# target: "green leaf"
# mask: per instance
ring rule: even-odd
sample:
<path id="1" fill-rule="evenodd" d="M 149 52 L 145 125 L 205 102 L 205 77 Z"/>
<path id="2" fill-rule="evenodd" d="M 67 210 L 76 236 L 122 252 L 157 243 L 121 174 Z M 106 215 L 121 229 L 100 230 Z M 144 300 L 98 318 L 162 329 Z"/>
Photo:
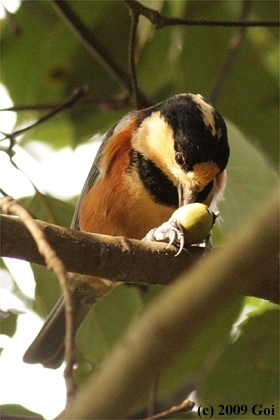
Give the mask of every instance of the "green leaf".
<path id="1" fill-rule="evenodd" d="M 225 195 L 225 200 L 220 203 L 219 206 L 223 222 L 216 226 L 214 232 L 221 228 L 227 234 L 231 234 L 235 233 L 237 228 L 244 224 L 267 200 L 277 185 L 278 179 L 276 171 L 273 164 L 265 155 L 260 147 L 253 145 L 239 129 L 231 122 L 227 121 L 229 140 L 231 152 L 228 168 L 228 180 Z"/>
<path id="2" fill-rule="evenodd" d="M 36 294 L 35 299 L 33 303 L 33 310 L 38 313 L 41 317 L 45 318 L 54 306 L 61 294 L 61 289 L 57 278 L 54 273 L 50 271 L 45 267 L 33 264 L 30 265 L 33 271 L 36 284 Z"/>
<path id="3" fill-rule="evenodd" d="M 88 140 L 94 134 L 98 133 L 103 134 L 110 130 L 127 112 L 131 111 L 131 109 L 126 108 L 119 110 L 115 110 L 105 111 L 101 109 L 95 109 L 94 111 L 91 109 L 84 109 L 78 110 L 74 113 L 71 113 L 70 118 L 73 123 L 73 127 L 75 131 L 73 146 L 76 146 L 84 141 Z M 81 125 L 81 119 L 84 122 Z"/>
<path id="4" fill-rule="evenodd" d="M 4 26 L 2 41 L 2 55 L 3 59 L 2 74 L 3 82 L 7 87 L 15 105 L 52 104 L 59 104 L 67 100 L 76 88 L 87 85 L 92 93 L 92 97 L 95 101 L 110 98 L 121 92 L 120 84 L 114 80 L 88 51 L 54 10 L 49 2 L 40 2 L 24 1 L 16 15 L 16 20 L 21 29 L 17 37 L 12 36 L 7 25 Z M 128 48 L 119 48 L 119 45 L 128 45 L 129 27 L 130 21 L 126 8 L 121 6 L 116 2 L 79 2 L 68 2 L 81 19 L 95 34 L 109 52 L 113 54 L 118 50 L 115 60 L 125 67 L 127 62 Z M 98 120 L 99 116 L 95 116 L 95 109 L 88 104 L 82 117 L 83 125 L 80 117 L 81 113 L 74 109 L 63 114 L 33 130 L 25 134 L 25 140 L 36 138 L 49 142 L 57 147 L 62 147 L 69 143 L 75 145 L 94 134 L 90 121 Z M 37 118 L 43 114 L 37 111 L 20 113 L 19 123 L 26 122 L 27 119 Z M 115 26 L 118 25 L 118 37 L 114 36 Z M 107 31 L 101 31 L 105 26 Z"/>
<path id="5" fill-rule="evenodd" d="M 263 148 L 274 161 L 278 164 L 279 132 L 279 33 L 278 28 L 251 28 L 246 31 L 246 36 L 232 73 L 225 88 L 218 106 L 221 112 L 228 118 L 233 121 L 245 132 L 249 135 L 251 140 L 255 142 L 260 142 Z M 266 2 L 253 1 L 250 16 L 251 19 L 265 20 L 275 20 L 279 13 L 279 3 L 274 1 Z M 230 7 L 231 2 L 223 2 Z"/>
<path id="6" fill-rule="evenodd" d="M 33 197 L 28 197 L 21 200 L 34 215 L 39 219 L 62 226 L 69 227 L 72 219 L 74 208 L 72 205 L 66 202 L 47 195 L 42 194 L 37 192 Z M 36 300 L 35 298 L 33 309 L 43 317 L 46 317 L 56 302 L 61 293 L 61 291 L 57 277 L 45 267 L 32 264 L 31 267 L 34 273 L 36 284 Z"/>
<path id="7" fill-rule="evenodd" d="M 77 348 L 79 365 L 75 372 L 80 381 L 85 379 L 89 371 L 89 365 L 91 370 L 95 369 L 98 364 L 105 356 L 119 339 L 135 316 L 139 313 L 143 306 L 141 297 L 137 288 L 130 286 L 120 285 L 109 294 L 103 298 L 93 307 L 79 331 L 77 338 Z"/>
<path id="8" fill-rule="evenodd" d="M 6 265 L 4 260 L 0 260 L 0 294 L 2 298 L 2 305 L 0 306 L 0 333 L 8 336 L 9 337 L 13 337 L 16 331 L 17 325 L 18 314 L 23 313 L 25 309 L 25 304 L 22 300 L 22 294 L 19 290 L 13 278 Z M 1 226 L 0 228 L 0 238 L 1 236 Z M 1 314 L 2 310 L 4 314 Z"/>
<path id="9" fill-rule="evenodd" d="M 66 202 L 47 195 L 45 195 L 38 192 L 32 197 L 26 197 L 20 201 L 39 219 L 62 226 L 69 227 L 70 225 L 74 209 L 72 205 Z M 45 267 L 33 264 L 31 266 L 33 271 L 36 283 L 36 298 L 33 305 L 33 309 L 41 316 L 45 318 L 55 304 L 61 293 L 60 285 L 56 276 Z"/>
<path id="10" fill-rule="evenodd" d="M 27 131 L 23 136 L 20 143 L 22 147 L 27 144 L 31 140 L 35 139 L 42 142 L 51 144 L 53 146 L 58 149 L 64 147 L 71 145 L 74 145 L 75 139 L 75 128 L 71 123 L 71 113 L 61 113 L 48 121 L 41 124 L 32 129 Z M 22 121 L 24 123 L 28 122 L 28 117 L 30 114 L 29 112 L 23 114 L 18 121 L 18 123 Z M 36 119 L 42 118 L 43 114 L 38 112 L 35 116 Z M 34 113 L 32 113 L 32 117 L 34 118 Z M 46 111 L 44 115 L 48 113 Z"/>
<path id="11" fill-rule="evenodd" d="M 211 322 L 207 327 L 203 329 L 190 348 L 186 349 L 182 355 L 177 360 L 163 375 L 160 379 L 160 390 L 161 394 L 169 393 L 179 389 L 184 383 L 189 392 L 194 390 L 194 385 L 199 379 L 200 372 L 208 367 L 217 357 L 229 342 L 233 323 L 237 318 L 243 305 L 243 299 L 239 299 L 220 315 L 219 318 Z M 188 326 L 186 326 L 186 334 L 188 334 Z M 188 383 L 191 388 L 188 388 Z"/>
<path id="12" fill-rule="evenodd" d="M 279 386 L 279 308 L 274 305 L 272 310 L 270 304 L 270 309 L 250 314 L 247 321 L 242 324 L 240 328 L 240 335 L 235 342 L 230 345 L 224 353 L 217 361 L 214 367 L 206 377 L 204 383 L 199 391 L 199 399 L 205 403 L 211 403 L 215 408 L 220 404 L 244 404 L 249 408 L 256 404 L 265 406 L 278 398 Z M 240 418 L 240 415 L 232 415 L 227 418 Z M 252 418 L 252 412 L 248 413 L 248 418 Z M 275 418 L 275 417 L 261 417 L 257 418 Z"/>
<path id="13" fill-rule="evenodd" d="M 39 414 L 29 410 L 26 408 L 20 405 L 16 404 L 3 404 L 2 406 L 1 404 L 0 418 L 4 420 L 6 419 L 5 414 L 12 416 L 17 416 L 17 418 L 21 417 L 23 419 L 22 420 L 30 418 L 32 419 L 36 418 L 37 419 L 43 419 L 43 417 Z M 14 417 L 10 417 L 8 418 L 12 418 Z"/>
<path id="14" fill-rule="evenodd" d="M 13 313 L 9 312 L 8 316 L 4 318 L 0 316 L 0 334 L 2 334 L 6 335 L 10 337 L 13 337 L 16 331 L 17 321 L 18 316 Z"/>
<path id="15" fill-rule="evenodd" d="M 36 218 L 42 220 L 55 224 L 66 227 L 70 226 L 74 210 L 73 206 L 65 201 L 37 192 L 34 196 L 24 198 L 20 200 L 29 210 Z"/>
<path id="16" fill-rule="evenodd" d="M 22 32 L 16 36 L 11 33 L 7 20 L 3 21 L 1 37 L 2 81 L 8 89 L 15 105 L 42 104 L 60 104 L 69 98 L 75 88 L 87 85 L 92 92 L 86 103 L 72 108 L 27 133 L 22 140 L 22 144 L 36 138 L 60 147 L 67 145 L 75 146 L 99 131 L 106 132 L 129 108 L 114 110 L 96 106 L 96 102 L 111 99 L 123 92 L 123 88 L 84 47 L 57 13 L 50 2 L 23 0 L 21 7 L 14 17 Z M 266 201 L 277 182 L 275 163 L 278 159 L 279 113 L 279 28 L 248 28 L 235 64 L 217 104 L 220 112 L 229 120 L 228 124 L 231 150 L 225 199 L 220 205 L 223 222 L 215 228 L 214 238 L 226 239 L 229 235 L 233 236 Z M 220 318 L 203 330 L 192 347 L 186 351 L 161 379 L 160 390 L 162 395 L 173 392 L 187 379 L 198 378 L 201 366 L 209 368 L 209 359 L 214 363 L 212 380 L 207 380 L 207 386 L 219 403 L 224 402 L 219 396 L 230 395 L 229 403 L 234 404 L 244 388 L 242 379 L 256 398 L 262 386 L 267 403 L 278 400 L 274 393 L 276 373 L 271 362 L 275 362 L 275 338 L 271 329 L 277 325 L 276 316 L 268 316 L 263 312 L 250 330 L 251 320 L 244 326 L 244 331 L 235 343 L 229 345 L 229 332 L 239 307 L 231 307 Z M 181 92 L 201 93 L 209 99 L 227 56 L 236 28 L 216 27 L 171 26 L 156 30 L 141 16 L 136 60 L 139 85 L 155 102 Z M 89 315 L 79 334 L 78 357 L 81 362 L 76 371 L 79 381 L 83 380 L 116 342 L 130 321 L 155 294 L 160 293 L 160 288 L 151 288 L 145 296 L 139 296 L 138 290 L 121 286 L 99 302 Z M 74 10 L 122 66 L 128 67 L 128 47 L 130 23 L 128 8 L 120 1 L 67 1 Z M 156 1 L 157 5 L 164 14 L 180 17 L 225 20 L 239 19 L 243 2 L 223 1 Z M 65 202 L 39 193 L 24 201 L 37 217 L 64 226 L 69 226 L 74 208 Z M 60 292 L 57 280 L 45 268 L 34 267 L 37 283 L 37 300 L 34 307 L 44 316 L 51 308 Z M 275 20 L 279 11 L 279 3 L 275 1 L 253 1 L 248 19 L 260 19 Z M 47 111 L 19 111 L 17 125 L 33 121 Z M 218 359 L 225 368 L 221 373 L 215 359 L 228 344 L 226 353 Z M 153 7 L 153 3 L 146 0 L 145 5 Z"/>
<path id="17" fill-rule="evenodd" d="M 236 28 L 197 26 L 171 26 L 155 31 L 154 35 L 141 51 L 138 67 L 140 79 L 140 85 L 153 94 L 157 100 L 162 100 L 175 93 L 187 92 L 200 93 L 207 98 L 211 98 L 214 85 L 220 74 L 225 62 Z M 277 28 L 267 28 L 247 28 L 245 37 L 233 68 L 230 73 L 219 100 L 216 105 L 224 116 L 233 121 L 255 141 L 260 142 L 263 148 L 274 161 L 278 162 L 278 148 L 279 126 L 278 122 L 279 108 L 279 39 Z M 238 19 L 241 11 L 241 3 L 226 1 L 192 1 L 183 3 L 187 4 L 186 12 L 182 17 L 191 19 L 226 20 Z M 263 2 L 253 1 L 248 19 L 275 19 L 279 12 L 279 4 L 275 2 Z"/>

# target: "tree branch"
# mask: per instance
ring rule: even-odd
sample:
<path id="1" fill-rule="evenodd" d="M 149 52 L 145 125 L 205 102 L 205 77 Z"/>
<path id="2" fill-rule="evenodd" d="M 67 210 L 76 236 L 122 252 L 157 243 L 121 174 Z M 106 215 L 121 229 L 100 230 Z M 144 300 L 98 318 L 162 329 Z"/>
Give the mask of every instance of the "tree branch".
<path id="1" fill-rule="evenodd" d="M 83 98 L 79 99 L 75 104 L 71 104 L 71 108 L 75 107 L 75 109 L 85 107 L 90 107 L 94 109 L 99 108 L 103 110 L 116 110 L 124 108 L 126 109 L 130 104 L 128 95 L 124 94 L 109 98 L 100 100 L 99 99 L 95 99 L 88 94 Z M 5 108 L 1 108 L 0 112 L 5 112 L 9 111 L 13 112 L 30 111 L 39 111 L 56 109 L 57 107 L 61 106 L 61 103 L 36 103 L 32 104 L 20 104 Z"/>
<path id="2" fill-rule="evenodd" d="M 206 257 L 203 264 L 198 264 L 180 278 L 150 303 L 142 313 L 130 326 L 122 340 L 118 343 L 99 369 L 91 377 L 77 395 L 56 419 L 94 419 L 127 418 L 138 404 L 146 400 L 155 378 L 164 372 L 186 347 L 191 345 L 201 330 L 218 317 L 231 302 L 235 301 L 240 293 L 247 295 L 262 287 L 265 279 L 271 278 L 271 268 L 279 256 L 278 219 L 279 203 L 277 191 L 267 205 L 262 208 L 260 213 L 249 222 L 233 239 L 227 247 Z"/>
<path id="3" fill-rule="evenodd" d="M 167 284 L 195 262 L 202 257 L 204 252 L 203 248 L 195 247 L 188 248 L 189 252 L 182 252 L 179 257 L 174 258 L 176 251 L 175 247 L 166 248 L 166 244 L 160 243 L 151 243 L 119 237 L 113 237 L 105 235 L 91 234 L 58 226 L 37 220 L 37 225 L 41 228 L 52 247 L 56 249 L 58 255 L 64 263 L 67 271 L 83 274 L 99 276 L 110 280 L 144 284 Z M 1 214 L 0 219 L 2 236 L 1 256 L 20 259 L 41 265 L 45 265 L 45 261 L 39 253 L 36 245 L 21 219 Z"/>
<path id="4" fill-rule="evenodd" d="M 168 284 L 175 278 L 199 261 L 205 262 L 204 248 L 194 247 L 188 247 L 188 252 L 182 252 L 178 257 L 174 258 L 176 251 L 174 247 L 167 248 L 164 243 L 150 243 L 119 237 L 112 237 L 105 235 L 90 234 L 53 225 L 38 220 L 37 223 L 45 233 L 47 239 L 64 263 L 68 271 L 97 276 L 111 280 L 140 284 Z M 43 265 L 45 264 L 43 259 L 39 254 L 33 240 L 21 220 L 6 216 L 1 216 L 2 243 L 1 250 L 1 256 L 16 258 Z M 262 254 L 256 265 L 256 270 L 261 271 L 267 264 L 267 260 L 271 261 L 260 283 L 254 283 L 254 287 L 240 289 L 239 294 L 244 295 L 249 295 L 267 299 L 273 302 L 279 302 L 278 283 L 279 261 L 276 251 L 265 260 L 268 249 L 266 253 Z M 246 267 L 248 264 L 248 277 L 250 270 L 250 253 L 258 246 L 262 248 L 264 244 L 251 242 L 247 244 L 246 255 L 241 249 L 238 258 Z M 254 228 L 261 237 L 260 227 L 256 225 Z M 213 254 L 220 253 L 222 250 L 216 250 Z M 275 230 L 278 230 L 278 223 L 275 223 Z M 261 229 L 266 229 L 265 222 Z"/>
<path id="5" fill-rule="evenodd" d="M 77 14 L 76 14 L 67 1 L 50 0 L 55 9 L 83 44 L 92 56 L 94 56 L 108 73 L 119 83 L 126 88 L 129 92 L 133 94 L 133 88 L 130 74 L 122 67 L 100 42 L 92 31 L 86 27 Z M 139 97 L 143 106 L 147 106 L 151 105 L 151 102 L 141 90 L 138 90 Z"/>
<path id="6" fill-rule="evenodd" d="M 218 100 L 221 95 L 223 90 L 230 75 L 233 70 L 239 54 L 243 42 L 245 38 L 246 30 L 246 26 L 239 26 L 235 29 L 234 33 L 229 42 L 229 48 L 223 64 L 219 75 L 216 80 L 214 85 L 209 99 L 212 103 L 216 105 Z M 246 19 L 250 11 L 252 5 L 251 0 L 243 0 L 241 5 L 240 18 L 242 21 Z"/>
<path id="7" fill-rule="evenodd" d="M 154 415 L 148 417 L 143 420 L 153 420 L 164 419 L 177 414 L 184 413 L 191 411 L 194 408 L 195 404 L 194 402 L 188 399 L 186 399 L 179 405 L 174 406 L 169 409 Z"/>
<path id="8" fill-rule="evenodd" d="M 64 375 L 66 385 L 68 402 L 75 393 L 77 388 L 73 372 L 73 368 L 75 361 L 75 340 L 74 317 L 72 298 L 70 286 L 69 276 L 62 261 L 58 256 L 54 248 L 49 243 L 42 228 L 37 224 L 29 211 L 22 205 L 15 200 L 8 196 L 0 199 L 0 207 L 5 213 L 14 214 L 21 218 L 23 224 L 34 241 L 39 254 L 42 256 L 47 267 L 52 270 L 58 278 L 65 301 L 66 334 L 65 339 L 65 359 L 66 365 Z M 20 243 L 23 247 L 24 242 Z"/>
<path id="9" fill-rule="evenodd" d="M 129 9 L 130 13 L 131 21 L 130 35 L 129 44 L 129 62 L 131 78 L 132 87 L 134 94 L 137 109 L 141 109 L 142 108 L 141 97 L 139 97 L 139 89 L 137 76 L 135 58 L 136 38 L 137 32 L 137 28 L 139 21 L 139 14 L 135 13 L 133 9 Z"/>
<path id="10" fill-rule="evenodd" d="M 160 29 L 166 26 L 174 25 L 197 26 L 209 26 L 238 27 L 251 27 L 266 26 L 275 27 L 279 26 L 280 21 L 261 21 L 255 20 L 253 21 L 241 20 L 232 21 L 224 20 L 223 21 L 219 20 L 192 19 L 175 18 L 166 16 L 151 8 L 147 7 L 135 0 L 123 0 L 131 10 L 133 10 L 136 14 L 145 16 L 154 25 L 156 29 Z"/>
<path id="11" fill-rule="evenodd" d="M 30 130 L 47 121 L 59 113 L 63 111 L 72 107 L 76 103 L 86 96 L 87 96 L 89 92 L 88 88 L 85 85 L 84 87 L 75 89 L 70 98 L 54 107 L 50 112 L 40 118 L 29 126 L 22 128 L 13 132 L 9 134 L 5 133 L 5 137 L 0 140 L 2 141 L 6 139 L 10 139 L 11 143 L 15 143 L 15 137 L 21 135 L 27 131 Z M 6 109 L 2 109 L 2 111 Z"/>

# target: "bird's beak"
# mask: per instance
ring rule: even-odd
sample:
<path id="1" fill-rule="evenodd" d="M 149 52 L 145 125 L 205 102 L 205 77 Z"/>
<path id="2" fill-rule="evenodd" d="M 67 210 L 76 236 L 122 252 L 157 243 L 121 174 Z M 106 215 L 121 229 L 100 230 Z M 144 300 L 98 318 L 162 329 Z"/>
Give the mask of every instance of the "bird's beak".
<path id="1" fill-rule="evenodd" d="M 185 186 L 187 185 L 180 184 L 178 187 L 178 206 L 180 207 L 184 205 L 196 202 L 197 197 L 199 192 L 197 189 L 191 189 L 190 186 Z"/>

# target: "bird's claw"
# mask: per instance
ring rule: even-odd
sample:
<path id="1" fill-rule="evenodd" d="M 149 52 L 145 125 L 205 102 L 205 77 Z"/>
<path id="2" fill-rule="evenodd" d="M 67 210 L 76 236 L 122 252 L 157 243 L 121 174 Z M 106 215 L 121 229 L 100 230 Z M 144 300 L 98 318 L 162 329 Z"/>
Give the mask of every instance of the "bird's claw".
<path id="1" fill-rule="evenodd" d="M 145 241 L 151 241 L 168 242 L 167 248 L 171 245 L 175 245 L 179 248 L 175 256 L 179 255 L 182 251 L 184 247 L 185 242 L 185 238 L 183 228 L 181 224 L 175 219 L 171 218 L 160 226 L 149 231 L 143 239 Z"/>
<path id="2" fill-rule="evenodd" d="M 205 247 L 204 252 L 207 253 L 210 251 L 214 250 L 213 249 L 212 236 L 213 238 L 212 230 L 208 235 L 205 240 Z"/>

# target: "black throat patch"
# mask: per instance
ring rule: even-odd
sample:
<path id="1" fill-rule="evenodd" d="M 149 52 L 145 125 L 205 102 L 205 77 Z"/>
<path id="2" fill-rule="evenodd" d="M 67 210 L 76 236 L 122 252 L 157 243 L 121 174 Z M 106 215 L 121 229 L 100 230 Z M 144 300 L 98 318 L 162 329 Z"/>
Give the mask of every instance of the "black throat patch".
<path id="1" fill-rule="evenodd" d="M 131 165 L 137 168 L 141 181 L 146 189 L 149 193 L 156 203 L 161 204 L 168 207 L 174 208 L 178 208 L 179 201 L 177 188 L 166 176 L 163 171 L 156 166 L 152 161 L 146 158 L 140 153 L 134 150 L 132 150 Z M 213 179 L 210 183 L 205 186 L 203 190 L 199 192 L 198 196 L 196 201 L 203 203 L 207 198 L 213 189 L 214 187 L 214 183 Z"/>
<path id="2" fill-rule="evenodd" d="M 131 165 L 137 167 L 140 178 L 144 186 L 153 198 L 155 202 L 164 205 L 168 207 L 177 208 L 178 206 L 178 195 L 177 188 L 167 177 L 162 170 L 157 167 L 152 161 L 146 158 L 140 153 L 134 150 L 132 152 Z"/>

